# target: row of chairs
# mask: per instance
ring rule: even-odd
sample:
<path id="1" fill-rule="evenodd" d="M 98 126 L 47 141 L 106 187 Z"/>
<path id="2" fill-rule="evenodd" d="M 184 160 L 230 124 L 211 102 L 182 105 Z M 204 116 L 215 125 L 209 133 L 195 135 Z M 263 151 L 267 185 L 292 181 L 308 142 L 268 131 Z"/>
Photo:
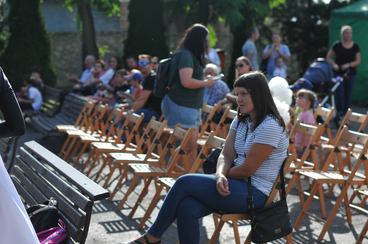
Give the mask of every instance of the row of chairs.
<path id="1" fill-rule="evenodd" d="M 329 123 L 314 125 L 308 125 L 297 122 L 289 134 L 291 139 L 296 132 L 302 133 L 310 137 L 311 142 L 301 155 L 298 155 L 292 140 L 290 142 L 289 151 L 292 155 L 286 168 L 292 175 L 286 190 L 288 194 L 296 184 L 302 209 L 297 218 L 294 225 L 294 229 L 299 229 L 305 216 L 310 208 L 314 198 L 319 199 L 322 219 L 325 223 L 317 240 L 322 240 L 332 223 L 342 203 L 344 204 L 347 220 L 350 225 L 352 224 L 350 209 L 354 196 L 366 194 L 366 187 L 368 183 L 368 166 L 367 155 L 368 135 L 364 133 L 368 123 L 368 114 L 361 114 L 353 112 L 349 109 L 345 115 L 333 136 L 329 127 Z M 339 192 L 333 207 L 329 215 L 326 212 L 325 196 L 323 185 L 328 186 L 328 193 L 330 197 L 334 192 L 334 187 L 339 186 Z M 301 178 L 311 181 L 309 188 L 310 192 L 303 192 Z M 361 243 L 367 231 L 367 223 L 361 233 L 357 243 Z M 363 197 L 360 205 L 363 206 L 366 202 L 367 197 Z M 349 189 L 352 189 L 353 196 L 348 199 Z M 308 198 L 304 201 L 304 194 L 307 194 Z M 332 108 L 329 113 L 331 114 L 334 112 Z"/>
<path id="2" fill-rule="evenodd" d="M 236 116 L 236 112 L 228 108 L 223 109 L 219 106 L 205 106 L 203 110 L 204 118 L 199 133 L 198 143 L 201 151 L 190 169 L 184 166 L 189 164 L 186 153 L 183 149 L 190 131 L 186 131 L 178 127 L 173 130 L 167 128 L 165 121 L 151 120 L 144 129 L 141 125 L 143 119 L 142 115 L 127 114 L 124 110 L 117 112 L 118 108 L 108 112 L 108 108 L 89 102 L 85 107 L 85 111 L 81 113 L 74 125 L 58 126 L 59 130 L 67 132 L 69 142 L 64 144 L 61 154 L 64 158 L 76 158 L 75 162 L 82 164 L 82 170 L 96 180 L 100 179 L 105 168 L 110 168 L 103 187 L 110 187 L 113 174 L 118 173 L 117 183 L 112 191 L 112 198 L 119 191 L 128 178 L 128 172 L 132 171 L 132 180 L 130 185 L 119 205 L 121 209 L 128 199 L 129 195 L 135 190 L 141 179 L 144 184 L 142 189 L 139 193 L 138 199 L 134 204 L 129 216 L 133 216 L 147 194 L 150 184 L 154 181 L 156 191 L 138 227 L 143 228 L 159 200 L 164 189 L 170 189 L 178 176 L 189 172 L 197 172 L 212 148 L 221 148 L 227 133 L 229 124 L 225 122 L 231 120 Z M 292 173 L 292 177 L 287 187 L 287 192 L 291 191 L 296 182 L 302 205 L 305 206 L 300 181 L 301 170 L 321 170 L 325 164 L 321 162 L 322 156 L 317 153 L 318 149 L 331 147 L 336 141 L 338 135 L 344 131 L 344 126 L 357 121 L 360 125 L 358 130 L 362 131 L 367 123 L 367 116 L 354 113 L 349 110 L 334 137 L 329 126 L 334 113 L 334 109 L 318 108 L 315 112 L 316 117 L 321 117 L 324 123 L 316 126 L 296 123 L 289 134 L 291 139 L 296 132 L 301 132 L 311 137 L 311 144 L 300 157 L 296 151 L 292 139 L 289 148 L 289 155 L 285 169 L 285 173 Z M 217 228 L 209 243 L 214 243 L 224 223 L 231 220 L 233 225 L 236 243 L 240 243 L 236 222 L 243 219 L 250 219 L 246 214 L 216 214 L 214 218 Z M 215 123 L 213 117 L 222 111 L 221 119 Z M 82 163 L 82 154 L 90 149 L 87 159 Z M 276 188 L 269 198 L 271 202 L 277 190 Z M 77 146 L 82 148 L 76 156 L 78 150 L 74 150 Z M 362 190 L 358 188 L 356 195 L 361 194 Z M 123 134 L 125 143 L 121 143 Z M 88 143 L 83 138 L 91 139 Z M 289 236 L 287 242 L 292 242 Z M 128 119 L 135 116 L 137 119 Z M 322 206 L 323 197 L 320 197 Z"/>

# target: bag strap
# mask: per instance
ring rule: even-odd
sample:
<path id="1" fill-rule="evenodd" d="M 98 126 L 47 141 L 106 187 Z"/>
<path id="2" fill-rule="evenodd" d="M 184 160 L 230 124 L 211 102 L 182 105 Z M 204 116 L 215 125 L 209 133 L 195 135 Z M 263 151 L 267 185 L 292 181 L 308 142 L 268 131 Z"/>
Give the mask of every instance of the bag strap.
<path id="1" fill-rule="evenodd" d="M 288 157 L 286 157 L 283 162 L 279 172 L 280 177 L 280 181 L 281 191 L 280 196 L 281 200 L 286 200 L 285 180 L 284 177 L 284 166 L 286 162 Z M 248 177 L 248 208 L 250 211 L 251 214 L 254 208 L 253 196 L 252 191 L 251 177 L 252 176 Z"/>

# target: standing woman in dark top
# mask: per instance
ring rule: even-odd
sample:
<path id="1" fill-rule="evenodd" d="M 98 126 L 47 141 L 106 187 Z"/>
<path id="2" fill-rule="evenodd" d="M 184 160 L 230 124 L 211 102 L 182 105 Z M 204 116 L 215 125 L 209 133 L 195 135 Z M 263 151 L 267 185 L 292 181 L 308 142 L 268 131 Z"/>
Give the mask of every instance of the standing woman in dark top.
<path id="1" fill-rule="evenodd" d="M 208 31 L 206 27 L 200 24 L 195 24 L 187 29 L 177 49 L 173 55 L 170 67 L 169 76 L 169 90 L 167 94 L 163 99 L 161 105 L 161 109 L 164 116 L 168 123 L 168 126 L 173 128 L 177 124 L 184 128 L 195 128 L 197 131 L 190 136 L 190 140 L 185 150 L 189 155 L 192 163 L 196 156 L 196 141 L 198 136 L 198 129 L 201 122 L 201 114 L 200 110 L 204 102 L 204 87 L 213 86 L 214 80 L 209 77 L 203 78 L 203 71 L 205 64 L 205 55 L 207 48 Z"/>
<path id="2" fill-rule="evenodd" d="M 338 110 L 337 120 L 343 116 L 351 105 L 351 101 L 352 91 L 356 76 L 356 68 L 360 63 L 361 59 L 360 50 L 359 46 L 353 41 L 352 34 L 352 27 L 347 25 L 341 27 L 341 41 L 335 43 L 332 47 L 327 54 L 327 60 L 332 66 L 335 73 L 340 76 L 343 77 L 343 81 L 340 85 L 337 91 L 336 102 L 337 112 Z"/>
<path id="3" fill-rule="evenodd" d="M 39 243 L 38 239 L 22 202 L 8 174 L 0 156 L 0 229 L 1 243 L 11 243 L 34 244 Z M 1 67 L 0 69 L 0 109 L 3 115 L 4 122 L 0 122 L 0 137 L 21 136 L 25 131 L 25 126 L 21 111 L 11 86 Z"/>

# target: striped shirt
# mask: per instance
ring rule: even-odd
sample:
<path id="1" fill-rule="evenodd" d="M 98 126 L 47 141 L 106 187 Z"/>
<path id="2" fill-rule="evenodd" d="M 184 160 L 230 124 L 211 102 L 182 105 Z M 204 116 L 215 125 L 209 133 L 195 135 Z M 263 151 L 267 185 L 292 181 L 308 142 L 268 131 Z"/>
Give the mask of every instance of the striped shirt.
<path id="1" fill-rule="evenodd" d="M 252 130 L 253 126 L 253 122 L 238 123 L 238 118 L 236 117 L 233 121 L 230 128 L 236 132 L 235 142 L 234 146 L 237 156 L 234 162 L 235 166 L 238 166 L 244 163 L 246 156 L 254 143 L 271 145 L 274 149 L 267 159 L 261 165 L 252 176 L 252 185 L 265 194 L 269 195 L 284 159 L 285 159 L 289 141 L 286 131 L 277 121 L 273 116 L 268 115 L 258 126 L 255 130 Z"/>

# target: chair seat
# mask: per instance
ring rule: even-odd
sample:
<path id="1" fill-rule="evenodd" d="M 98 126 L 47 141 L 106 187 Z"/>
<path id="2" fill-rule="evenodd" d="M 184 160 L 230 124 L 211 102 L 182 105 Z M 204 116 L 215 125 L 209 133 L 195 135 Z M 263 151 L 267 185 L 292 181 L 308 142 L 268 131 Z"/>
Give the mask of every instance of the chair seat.
<path id="1" fill-rule="evenodd" d="M 71 129 L 73 130 L 67 130 L 65 131 L 68 136 L 75 136 L 73 137 L 84 135 L 89 135 L 89 134 L 82 130 L 75 130 Z"/>
<path id="2" fill-rule="evenodd" d="M 321 181 L 325 181 L 327 183 L 343 183 L 348 179 L 349 175 L 343 175 L 338 172 L 329 172 L 321 171 L 303 170 L 297 170 L 300 174 L 304 175 L 313 179 Z M 353 185 L 354 184 L 361 184 L 365 182 L 365 177 L 363 177 L 355 176 L 352 180 Z"/>
<path id="3" fill-rule="evenodd" d="M 146 155 L 147 154 L 142 154 L 124 153 L 111 153 L 110 155 L 116 163 L 129 162 L 144 162 Z"/>
<path id="4" fill-rule="evenodd" d="M 67 131 L 68 130 L 77 130 L 81 128 L 74 126 L 76 125 L 57 125 L 56 127 L 58 131 L 63 132 Z"/>
<path id="5" fill-rule="evenodd" d="M 129 166 L 134 172 L 139 174 L 139 173 L 155 175 L 160 175 L 165 173 L 167 172 L 163 169 L 159 167 L 155 167 L 148 164 L 130 164 Z"/>
<path id="6" fill-rule="evenodd" d="M 241 220 L 249 220 L 250 218 L 249 214 L 243 213 L 214 213 L 223 221 L 230 221 L 235 222 Z"/>
<path id="7" fill-rule="evenodd" d="M 170 188 L 175 184 L 176 180 L 175 178 L 169 177 L 160 177 L 159 179 L 158 177 L 158 182 L 163 185 Z"/>
<path id="8" fill-rule="evenodd" d="M 85 135 L 80 135 L 79 137 L 82 142 L 97 142 L 101 140 L 102 139 L 96 138 L 96 137 L 92 135 L 87 134 Z"/>
<path id="9" fill-rule="evenodd" d="M 97 149 L 98 151 L 107 152 L 114 152 L 119 151 L 124 149 L 125 145 L 126 144 L 120 144 L 105 142 L 94 142 L 91 144 L 93 148 Z"/>

